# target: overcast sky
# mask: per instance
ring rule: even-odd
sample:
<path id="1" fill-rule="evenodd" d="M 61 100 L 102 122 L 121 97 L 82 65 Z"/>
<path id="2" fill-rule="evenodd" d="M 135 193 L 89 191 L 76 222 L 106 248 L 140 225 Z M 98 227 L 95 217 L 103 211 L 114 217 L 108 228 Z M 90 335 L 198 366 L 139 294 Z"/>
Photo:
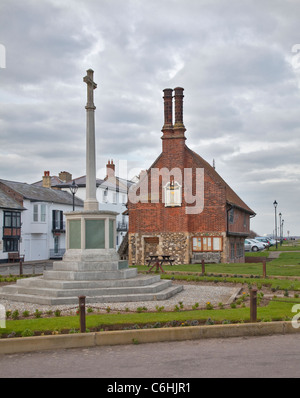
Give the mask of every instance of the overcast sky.
<path id="1" fill-rule="evenodd" d="M 148 168 L 161 152 L 161 129 L 163 125 L 163 88 L 184 87 L 184 121 L 188 146 L 211 164 L 215 158 L 216 170 L 237 193 L 257 214 L 251 223 L 251 229 L 260 234 L 271 234 L 274 229 L 274 199 L 278 202 L 278 212 L 282 213 L 285 234 L 300 235 L 300 65 L 299 0 L 227 0 L 5 0 L 0 1 L 0 178 L 31 183 L 39 181 L 46 169 L 54 176 L 65 169 L 77 177 L 85 174 L 85 124 L 86 84 L 82 82 L 87 70 L 92 67 L 97 88 L 95 92 L 97 159 L 97 176 L 102 179 L 108 158 L 123 166 L 117 172 L 124 177 L 124 165 L 126 160 L 129 177 L 137 171 Z"/>

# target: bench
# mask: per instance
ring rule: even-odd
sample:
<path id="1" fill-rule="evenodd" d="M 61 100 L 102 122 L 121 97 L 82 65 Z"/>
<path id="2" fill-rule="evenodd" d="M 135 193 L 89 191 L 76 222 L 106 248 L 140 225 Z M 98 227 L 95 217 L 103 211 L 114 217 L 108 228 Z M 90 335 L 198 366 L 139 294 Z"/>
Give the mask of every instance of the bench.
<path id="1" fill-rule="evenodd" d="M 18 252 L 10 252 L 12 253 L 8 253 L 8 262 L 12 262 L 19 261 L 17 262 L 24 261 L 24 256 L 25 258 L 24 254 L 23 256 Z"/>

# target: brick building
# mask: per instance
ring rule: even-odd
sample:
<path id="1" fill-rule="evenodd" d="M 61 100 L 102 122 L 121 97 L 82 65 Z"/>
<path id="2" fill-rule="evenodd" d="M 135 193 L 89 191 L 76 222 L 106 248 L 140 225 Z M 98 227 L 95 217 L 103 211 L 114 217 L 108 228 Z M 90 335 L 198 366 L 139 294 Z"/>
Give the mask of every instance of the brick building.
<path id="1" fill-rule="evenodd" d="M 244 239 L 248 236 L 250 229 L 250 220 L 255 214 L 240 198 L 219 175 L 213 167 L 186 145 L 185 127 L 183 123 L 183 88 L 178 87 L 173 89 L 164 89 L 164 124 L 162 130 L 162 152 L 151 166 L 141 177 L 139 183 L 129 196 L 128 206 L 129 220 L 128 243 L 128 257 L 130 265 L 143 264 L 149 255 L 171 255 L 177 264 L 199 263 L 203 259 L 207 262 L 244 262 Z M 175 119 L 173 125 L 173 97 L 175 104 Z"/>

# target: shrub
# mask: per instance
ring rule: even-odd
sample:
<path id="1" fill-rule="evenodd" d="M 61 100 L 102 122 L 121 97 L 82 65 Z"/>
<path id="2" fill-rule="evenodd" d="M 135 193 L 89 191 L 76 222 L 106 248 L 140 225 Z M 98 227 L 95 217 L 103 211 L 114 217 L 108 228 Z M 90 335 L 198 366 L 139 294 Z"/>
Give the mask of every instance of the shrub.
<path id="1" fill-rule="evenodd" d="M 28 312 L 30 311 L 27 310 L 23 311 L 22 316 L 24 317 L 28 317 L 30 313 Z"/>
<path id="2" fill-rule="evenodd" d="M 20 311 L 16 310 L 14 311 L 13 311 L 11 315 L 13 317 L 11 318 L 15 320 L 19 319 L 19 312 Z"/>
<path id="3" fill-rule="evenodd" d="M 43 311 L 39 311 L 37 308 L 34 314 L 35 317 L 37 318 L 41 318 L 42 312 Z"/>
<path id="4" fill-rule="evenodd" d="M 34 335 L 34 332 L 30 329 L 26 329 L 22 331 L 21 334 L 22 337 L 29 337 Z"/>
<path id="5" fill-rule="evenodd" d="M 143 306 L 144 307 L 138 307 L 136 311 L 139 313 L 144 312 L 142 311 L 147 311 L 147 308 Z"/>

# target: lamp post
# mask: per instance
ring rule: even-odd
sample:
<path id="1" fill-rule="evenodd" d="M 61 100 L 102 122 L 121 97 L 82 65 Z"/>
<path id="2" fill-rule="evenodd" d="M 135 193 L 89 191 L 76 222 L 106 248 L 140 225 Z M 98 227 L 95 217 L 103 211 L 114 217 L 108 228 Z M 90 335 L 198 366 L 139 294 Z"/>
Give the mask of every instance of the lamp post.
<path id="1" fill-rule="evenodd" d="M 279 215 L 279 233 L 280 247 L 282 244 L 282 240 L 281 235 L 282 237 L 282 230 L 281 232 L 282 225 L 281 220 L 282 214 L 281 212 L 277 215 Z"/>
<path id="2" fill-rule="evenodd" d="M 276 200 L 273 203 L 275 211 L 275 237 L 276 245 L 276 249 L 278 248 L 277 237 L 277 215 L 276 211 L 277 207 L 278 204 Z"/>
<path id="3" fill-rule="evenodd" d="M 73 212 L 75 209 L 75 195 L 78 189 L 78 185 L 74 183 L 76 182 L 75 181 L 74 179 L 72 183 L 69 187 L 70 190 L 73 196 Z"/>
<path id="4" fill-rule="evenodd" d="M 284 219 L 282 219 L 281 228 L 281 234 L 282 240 L 283 242 L 284 232 L 283 234 L 283 229 Z"/>

